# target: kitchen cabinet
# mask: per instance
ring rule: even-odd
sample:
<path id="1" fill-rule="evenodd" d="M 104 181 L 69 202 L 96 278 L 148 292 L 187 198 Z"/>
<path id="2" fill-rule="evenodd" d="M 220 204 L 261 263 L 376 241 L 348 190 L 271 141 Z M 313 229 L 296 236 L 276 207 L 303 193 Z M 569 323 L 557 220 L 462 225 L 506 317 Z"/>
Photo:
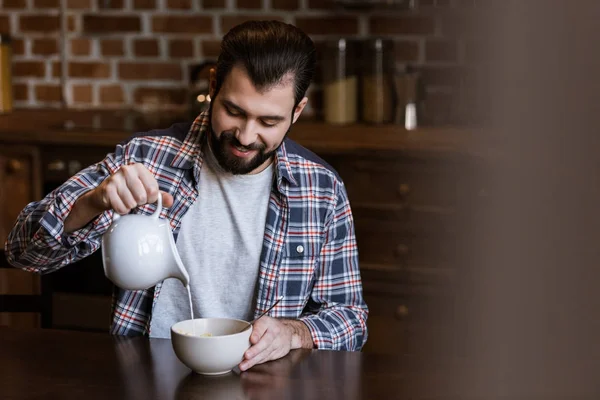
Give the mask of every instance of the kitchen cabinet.
<path id="1" fill-rule="evenodd" d="M 462 233 L 466 228 L 468 209 L 473 206 L 481 189 L 475 176 L 481 172 L 480 157 L 450 152 L 407 151 L 400 149 L 367 153 L 359 151 L 342 155 L 324 152 L 318 153 L 337 170 L 345 183 L 353 212 L 365 298 L 370 310 L 368 322 L 369 339 L 363 351 L 405 354 L 423 354 L 440 349 L 453 332 L 456 281 L 461 271 L 460 258 Z"/>
<path id="2" fill-rule="evenodd" d="M 6 325 L 27 328 L 40 326 L 40 276 L 9 267 L 3 255 L 5 241 L 19 213 L 27 204 L 40 197 L 39 158 L 39 152 L 36 147 L 1 144 L 0 149 L 0 241 L 2 245 L 0 265 L 0 325 Z"/>

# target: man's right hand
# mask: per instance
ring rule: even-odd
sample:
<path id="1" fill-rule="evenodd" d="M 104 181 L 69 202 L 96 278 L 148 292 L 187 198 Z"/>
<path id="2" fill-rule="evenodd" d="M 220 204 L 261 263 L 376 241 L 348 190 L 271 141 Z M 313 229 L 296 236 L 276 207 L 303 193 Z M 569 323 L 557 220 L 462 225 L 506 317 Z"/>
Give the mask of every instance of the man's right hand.
<path id="1" fill-rule="evenodd" d="M 118 171 L 106 179 L 96 188 L 85 194 L 77 200 L 65 221 L 64 228 L 65 233 L 70 233 L 85 226 L 98 215 L 107 210 L 111 209 L 122 215 L 129 213 L 134 207 L 156 202 L 159 194 L 162 196 L 163 207 L 171 207 L 173 203 L 173 197 L 168 193 L 159 191 L 158 183 L 150 171 L 142 164 L 123 165 Z"/>

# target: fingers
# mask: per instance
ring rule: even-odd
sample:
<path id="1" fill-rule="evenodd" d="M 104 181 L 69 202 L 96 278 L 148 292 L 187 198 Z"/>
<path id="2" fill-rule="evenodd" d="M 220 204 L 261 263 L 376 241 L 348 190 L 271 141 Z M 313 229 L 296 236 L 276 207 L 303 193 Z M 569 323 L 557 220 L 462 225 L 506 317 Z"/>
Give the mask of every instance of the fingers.
<path id="1" fill-rule="evenodd" d="M 280 358 L 289 353 L 291 340 L 291 333 L 287 331 L 287 327 L 276 319 L 269 317 L 263 317 L 254 324 L 253 332 L 250 338 L 251 346 L 244 355 L 244 360 L 240 363 L 239 367 L 241 371 L 247 370 L 253 366 L 268 361 Z"/>
<path id="2" fill-rule="evenodd" d="M 162 196 L 163 204 L 167 208 L 172 206 L 174 201 L 173 197 L 168 193 L 159 191 L 159 186 L 157 180 L 149 170 L 142 164 L 132 164 L 122 166 L 119 170 L 105 181 L 99 191 L 99 203 L 106 209 L 113 209 L 120 214 L 124 215 L 130 212 L 135 207 L 150 203 L 156 202 L 160 194 Z"/>
<path id="3" fill-rule="evenodd" d="M 130 168 L 126 167 L 122 168 L 123 172 L 123 176 L 125 179 L 125 188 L 128 193 L 125 197 L 130 197 L 129 193 L 134 202 L 131 208 L 155 201 L 158 194 L 158 183 L 146 168 Z M 124 201 L 125 205 L 129 206 L 131 205 Z M 123 197 L 122 200 L 126 200 Z"/>
<path id="4" fill-rule="evenodd" d="M 105 189 L 105 195 L 104 197 L 107 203 L 107 209 L 113 208 L 118 214 L 126 214 L 130 211 L 125 205 L 117 192 L 117 185 L 107 185 Z"/>
<path id="5" fill-rule="evenodd" d="M 162 198 L 162 202 L 164 207 L 169 208 L 173 205 L 174 201 L 174 199 L 172 195 L 168 193 L 164 192 L 161 191 Z"/>
<path id="6" fill-rule="evenodd" d="M 267 321 L 269 317 L 263 317 L 256 321 L 253 325 L 253 329 L 252 333 L 250 337 L 250 343 L 254 345 L 258 343 L 260 339 L 265 333 L 269 325 Z"/>

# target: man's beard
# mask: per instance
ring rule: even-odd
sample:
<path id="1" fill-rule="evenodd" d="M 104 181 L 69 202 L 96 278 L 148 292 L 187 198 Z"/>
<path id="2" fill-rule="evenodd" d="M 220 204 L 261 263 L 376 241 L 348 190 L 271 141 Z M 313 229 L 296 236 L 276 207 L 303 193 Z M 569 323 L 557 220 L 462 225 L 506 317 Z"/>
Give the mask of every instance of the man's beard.
<path id="1" fill-rule="evenodd" d="M 253 171 L 259 167 L 274 155 L 291 129 L 291 124 L 280 144 L 274 149 L 270 151 L 266 151 L 266 145 L 256 142 L 248 146 L 243 146 L 232 132 L 227 131 L 221 132 L 219 137 L 212 128 L 212 122 L 211 120 L 209 126 L 210 134 L 210 147 L 220 167 L 226 171 L 236 175 L 247 174 Z M 256 155 L 249 159 L 245 159 L 234 155 L 231 151 L 231 146 L 234 146 L 243 151 L 257 151 Z"/>

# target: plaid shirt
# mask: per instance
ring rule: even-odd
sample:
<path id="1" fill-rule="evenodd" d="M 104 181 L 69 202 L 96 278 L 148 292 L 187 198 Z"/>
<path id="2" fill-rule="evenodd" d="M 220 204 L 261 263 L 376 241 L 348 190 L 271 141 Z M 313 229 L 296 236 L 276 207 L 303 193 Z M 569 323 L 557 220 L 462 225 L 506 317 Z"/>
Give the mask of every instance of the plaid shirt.
<path id="1" fill-rule="evenodd" d="M 315 345 L 318 349 L 360 350 L 367 339 L 367 307 L 363 299 L 352 213 L 343 183 L 330 166 L 312 153 L 287 138 L 277 151 L 274 162 L 276 178 L 270 196 L 259 268 L 258 292 L 255 317 L 282 294 L 286 298 L 269 313 L 272 317 L 298 318 L 307 325 Z M 193 123 L 176 124 L 167 129 L 143 133 L 120 145 L 102 161 L 84 169 L 40 201 L 31 203 L 21 212 L 6 242 L 7 259 L 14 266 L 37 273 L 49 273 L 89 255 L 100 248 L 102 235 L 108 230 L 112 220 L 112 211 L 106 211 L 80 230 L 67 234 L 63 233 L 64 221 L 78 198 L 99 184 L 123 165 L 140 162 L 153 173 L 161 189 L 174 197 L 174 206 L 162 210 L 161 217 L 168 218 L 176 240 L 183 216 L 198 196 L 198 182 L 203 159 L 202 146 L 209 121 L 207 114 L 200 114 Z M 152 309 L 160 293 L 162 282 L 150 289 L 131 291 L 115 288 L 113 296 L 113 313 L 110 333 L 131 336 L 148 334 Z M 155 204 L 148 204 L 137 208 L 131 212 L 149 215 L 155 210 Z"/>

